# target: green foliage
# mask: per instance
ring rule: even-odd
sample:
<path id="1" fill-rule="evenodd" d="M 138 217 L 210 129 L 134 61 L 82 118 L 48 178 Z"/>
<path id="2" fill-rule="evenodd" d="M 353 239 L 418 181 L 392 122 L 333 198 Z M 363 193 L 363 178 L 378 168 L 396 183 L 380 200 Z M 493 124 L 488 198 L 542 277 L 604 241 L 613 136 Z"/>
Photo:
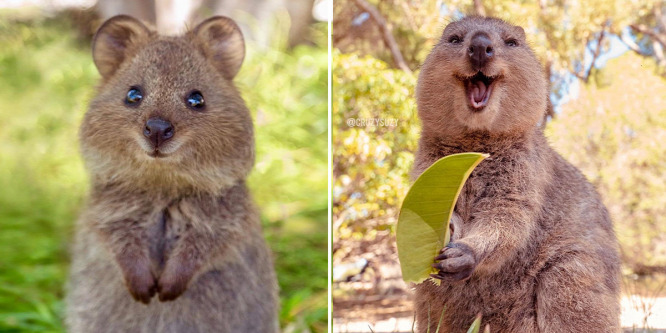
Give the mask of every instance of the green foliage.
<path id="1" fill-rule="evenodd" d="M 344 55 L 336 52 L 333 56 L 333 107 L 332 111 L 334 184 L 333 189 L 334 238 L 373 237 L 377 231 L 393 227 L 399 204 L 408 191 L 408 174 L 412 164 L 418 136 L 418 126 L 413 96 L 416 77 L 401 71 L 391 69 L 384 63 L 369 57 L 359 57 L 355 55 Z M 362 126 L 352 123 L 357 119 L 365 121 L 382 120 L 396 120 L 396 126 L 377 126 L 373 124 Z M 373 223 L 367 221 L 378 219 Z"/>
<path id="2" fill-rule="evenodd" d="M 583 60 L 586 43 L 596 39 L 596 35 L 605 25 L 608 32 L 618 33 L 628 24 L 637 9 L 655 1 L 634 1 L 629 3 L 621 0 L 593 0 L 584 2 L 567 0 L 533 1 L 518 2 L 514 1 L 491 0 L 483 2 L 487 15 L 498 17 L 523 27 L 527 33 L 533 47 L 538 54 L 554 64 L 554 70 L 574 70 L 575 65 Z M 450 8 L 469 3 L 472 1 L 454 1 L 449 4 Z M 474 11 L 468 7 L 469 13 Z"/>
<path id="3" fill-rule="evenodd" d="M 410 68 L 415 69 L 419 67 L 429 52 L 431 47 L 439 37 L 447 19 L 433 14 L 439 11 L 438 7 L 442 5 L 441 1 L 433 0 L 413 1 L 409 2 L 402 0 L 372 0 L 368 2 L 376 7 L 388 22 L 393 35 L 400 48 L 401 52 Z M 382 34 L 371 18 L 358 25 L 354 23 L 360 13 L 353 0 L 334 0 L 335 26 L 334 33 L 337 47 L 348 53 L 355 52 L 361 54 L 371 54 L 378 59 L 392 64 L 392 56 L 389 49 L 382 42 Z"/>
<path id="4" fill-rule="evenodd" d="M 89 45 L 76 39 L 74 30 L 66 20 L 33 18 L 18 22 L 0 15 L 0 231 L 0 332 L 63 332 L 64 286 L 67 276 L 68 250 L 72 237 L 72 226 L 84 199 L 88 182 L 78 151 L 77 137 L 78 127 L 99 77 L 92 62 Z M 326 176 L 327 53 L 324 39 L 325 24 L 318 24 L 318 46 L 299 46 L 291 50 L 278 47 L 259 49 L 250 45 L 247 57 L 237 83 L 254 115 L 257 141 L 257 163 L 249 182 L 262 214 L 266 237 L 274 251 L 282 299 L 281 325 L 290 332 L 322 332 L 326 330 L 327 215 Z"/>
<path id="5" fill-rule="evenodd" d="M 610 211 L 627 265 L 666 265 L 666 228 L 662 217 L 666 215 L 666 180 L 664 176 L 666 153 L 664 149 L 666 84 L 652 57 L 642 57 L 630 51 L 620 58 L 608 61 L 604 67 L 591 69 L 590 81 L 575 80 L 575 84 L 560 84 L 553 79 L 553 93 L 560 96 L 581 90 L 579 97 L 571 95 L 573 101 L 566 104 L 547 130 L 547 134 L 557 149 L 594 182 Z M 338 41 L 333 61 L 333 150 L 334 166 L 333 215 L 335 240 L 350 240 L 339 248 L 363 247 L 360 239 L 371 239 L 378 230 L 393 230 L 398 203 L 405 196 L 419 128 L 413 96 L 416 77 L 397 70 L 371 18 L 359 25 L 352 23 L 363 14 L 350 0 L 335 1 L 336 24 L 333 39 Z M 629 2 L 617 0 L 572 1 L 568 0 L 524 1 L 483 0 L 485 14 L 499 17 L 524 27 L 529 42 L 555 79 L 560 76 L 585 75 L 581 62 L 596 49 L 595 42 L 603 29 L 606 35 L 622 33 L 631 24 L 642 24 L 655 31 L 660 31 L 654 12 L 655 6 L 665 6 L 663 1 L 646 0 Z M 371 1 L 385 18 L 412 69 L 416 69 L 439 36 L 446 22 L 477 12 L 472 0 L 456 0 L 432 3 L 391 0 L 387 1 Z M 397 117 L 400 125 L 390 129 L 382 127 L 349 127 L 344 121 L 355 118 Z M 649 50 L 651 42 L 636 37 L 635 42 L 643 49 Z M 340 259 L 352 251 L 344 250 L 334 258 Z M 438 28 L 434 22 L 438 12 L 442 15 Z M 609 45 L 607 37 L 602 44 L 604 53 Z M 417 29 L 408 29 L 415 21 Z"/>
<path id="6" fill-rule="evenodd" d="M 62 33 L 68 28 L 60 22 L 50 21 L 40 22 L 37 30 L 27 23 L 4 20 L 0 21 L 0 126 L 0 211 L 0 263 L 0 331 L 62 331 L 61 317 L 63 309 L 63 284 L 66 278 L 69 240 L 72 232 L 71 227 L 82 201 L 86 186 L 84 172 L 77 148 L 77 127 L 97 78 L 96 71 L 86 51 L 79 50 L 73 38 Z"/>
<path id="7" fill-rule="evenodd" d="M 238 76 L 238 84 L 254 116 L 256 129 L 257 162 L 249 181 L 255 199 L 261 209 L 267 239 L 274 252 L 282 300 L 281 323 L 285 331 L 296 332 L 322 332 L 326 330 L 327 320 L 327 273 L 328 269 L 327 242 L 327 146 L 328 112 L 327 101 L 328 53 L 326 47 L 326 24 L 319 23 L 316 30 L 318 46 L 300 45 L 286 52 L 283 48 L 249 49 L 247 60 Z"/>
<path id="8" fill-rule="evenodd" d="M 327 320 L 327 190 L 327 82 L 328 54 L 325 46 L 314 47 L 301 45 L 287 52 L 279 48 L 249 51 L 247 61 L 238 77 L 238 83 L 248 104 L 255 116 L 257 148 L 257 162 L 250 181 L 254 197 L 262 211 L 268 241 L 275 253 L 279 281 L 283 296 L 281 318 L 282 324 L 293 332 L 310 331 L 318 332 L 325 331 Z M 325 45 L 325 35 L 319 33 L 321 45 Z M 327 25 L 321 24 L 318 29 L 325 31 Z"/>
<path id="9" fill-rule="evenodd" d="M 437 271 L 432 267 L 433 259 L 438 253 L 450 240 L 449 224 L 457 199 L 464 184 L 475 167 L 489 155 L 477 153 L 463 153 L 446 156 L 440 159 L 423 172 L 416 180 L 410 189 L 402 203 L 396 232 L 397 246 L 403 280 L 407 282 L 421 283 Z"/>
<path id="10" fill-rule="evenodd" d="M 587 77 L 591 55 L 596 51 L 598 38 L 603 34 L 600 52 L 608 51 L 611 33 L 619 37 L 631 24 L 647 24 L 651 27 L 660 27 L 654 9 L 660 6 L 666 10 L 663 0 L 641 0 L 635 1 L 613 0 L 591 0 L 583 2 L 575 0 L 531 0 L 525 1 L 485 0 L 480 2 L 485 15 L 501 18 L 513 24 L 522 26 L 526 32 L 530 45 L 547 66 L 548 73 L 562 75 L 573 73 L 583 78 Z M 406 62 L 412 70 L 418 69 L 448 23 L 467 15 L 478 15 L 479 11 L 472 0 L 438 1 L 434 0 L 416 1 L 392 0 L 370 1 L 387 21 L 387 26 L 391 31 Z M 335 19 L 334 39 L 337 47 L 345 53 L 353 53 L 372 56 L 397 67 L 377 25 L 372 19 L 360 20 L 363 12 L 352 0 L 341 0 L 334 3 Z M 643 36 L 634 40 L 644 54 L 652 54 L 651 39 Z M 559 84 L 552 84 L 556 94 L 564 94 Z M 657 71 L 663 73 L 665 61 L 661 60 L 662 67 Z"/>
<path id="11" fill-rule="evenodd" d="M 401 46 L 401 52 L 412 69 L 418 69 L 430 52 L 432 46 L 439 40 L 442 30 L 449 19 L 438 15 L 432 14 L 439 12 L 438 7 L 442 5 L 442 0 L 426 0 L 415 2 L 405 5 L 405 1 L 401 0 L 383 0 L 377 2 L 378 10 L 386 14 L 386 19 L 392 23 L 392 31 L 397 43 Z"/>

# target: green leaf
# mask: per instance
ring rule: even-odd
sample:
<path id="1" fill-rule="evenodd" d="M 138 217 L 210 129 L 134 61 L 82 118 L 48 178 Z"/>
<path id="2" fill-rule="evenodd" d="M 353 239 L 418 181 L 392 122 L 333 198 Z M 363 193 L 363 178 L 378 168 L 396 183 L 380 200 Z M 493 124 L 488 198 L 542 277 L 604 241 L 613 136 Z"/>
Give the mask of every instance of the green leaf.
<path id="1" fill-rule="evenodd" d="M 481 319 L 481 315 L 479 314 L 474 321 L 468 330 L 467 333 L 478 333 L 480 329 Z"/>
<path id="2" fill-rule="evenodd" d="M 396 232 L 398 253 L 403 279 L 407 282 L 421 283 L 436 271 L 431 266 L 433 259 L 449 240 L 449 222 L 459 194 L 465 182 L 475 167 L 489 155 L 478 153 L 462 153 L 447 156 L 439 160 L 422 173 L 410 189 L 402 205 Z"/>

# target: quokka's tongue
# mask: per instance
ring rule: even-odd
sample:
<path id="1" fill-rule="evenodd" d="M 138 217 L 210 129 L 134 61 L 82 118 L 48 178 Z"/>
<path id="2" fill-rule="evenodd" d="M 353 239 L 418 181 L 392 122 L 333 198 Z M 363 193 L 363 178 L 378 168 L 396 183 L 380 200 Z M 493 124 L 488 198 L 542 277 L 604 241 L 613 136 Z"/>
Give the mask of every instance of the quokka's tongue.
<path id="1" fill-rule="evenodd" d="M 471 92 L 472 97 L 473 101 L 477 103 L 481 103 L 485 98 L 487 96 L 485 96 L 487 88 L 485 84 L 482 80 L 478 80 L 477 82 L 473 83 L 473 88 Z"/>

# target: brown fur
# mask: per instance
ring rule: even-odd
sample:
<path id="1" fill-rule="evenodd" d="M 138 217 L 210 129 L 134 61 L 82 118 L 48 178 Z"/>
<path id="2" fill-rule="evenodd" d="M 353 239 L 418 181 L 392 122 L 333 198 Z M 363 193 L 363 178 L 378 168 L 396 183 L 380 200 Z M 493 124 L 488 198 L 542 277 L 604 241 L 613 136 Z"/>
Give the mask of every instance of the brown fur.
<path id="1" fill-rule="evenodd" d="M 71 332 L 277 332 L 277 285 L 271 255 L 263 239 L 258 214 L 244 182 L 254 163 L 253 125 L 249 112 L 232 81 L 242 62 L 244 54 L 243 38 L 234 22 L 224 17 L 210 18 L 182 37 L 161 37 L 130 16 L 116 16 L 99 28 L 93 43 L 93 57 L 102 77 L 102 83 L 83 121 L 80 132 L 81 148 L 92 182 L 89 203 L 78 221 L 67 301 L 67 324 Z M 152 157 L 153 146 L 142 133 L 150 117 L 162 117 L 173 124 L 175 135 L 159 148 L 161 156 Z M 205 101 L 204 110 L 190 109 L 184 101 L 192 90 L 201 90 Z M 139 105 L 125 105 L 125 97 L 130 86 L 141 86 L 143 98 Z"/>
<path id="2" fill-rule="evenodd" d="M 540 63 L 527 45 L 523 29 L 492 18 L 469 17 L 448 25 L 422 67 L 417 88 L 417 103 L 423 128 L 413 174 L 415 178 L 439 158 L 458 152 L 481 152 L 490 154 L 474 171 L 465 185 L 455 209 L 456 223 L 452 240 L 435 262 L 442 284 L 437 286 L 429 280 L 416 286 L 415 302 L 419 332 L 435 332 L 441 313 L 445 308 L 441 332 L 465 332 L 478 312 L 483 315 L 482 327 L 489 323 L 492 332 L 619 332 L 619 280 L 620 266 L 617 241 L 607 212 L 594 188 L 577 169 L 567 162 L 549 146 L 538 125 L 547 109 L 547 83 Z M 481 30 L 493 41 L 494 57 L 482 70 L 488 76 L 499 76 L 487 106 L 480 111 L 471 109 L 461 78 L 475 75 L 467 53 L 470 38 Z M 462 39 L 456 46 L 449 42 L 454 34 Z M 506 46 L 505 41 L 514 38 L 519 46 Z"/>

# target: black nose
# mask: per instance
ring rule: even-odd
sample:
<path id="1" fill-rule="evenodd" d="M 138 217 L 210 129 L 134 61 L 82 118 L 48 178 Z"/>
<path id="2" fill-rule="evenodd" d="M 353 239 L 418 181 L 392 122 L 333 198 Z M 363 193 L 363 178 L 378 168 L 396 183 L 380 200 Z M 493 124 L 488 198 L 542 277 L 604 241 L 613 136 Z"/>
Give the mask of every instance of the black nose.
<path id="1" fill-rule="evenodd" d="M 472 37 L 468 52 L 472 66 L 476 70 L 480 70 L 492 59 L 493 55 L 493 50 L 492 43 L 489 37 L 484 33 L 478 33 Z"/>
<path id="2" fill-rule="evenodd" d="M 144 131 L 144 135 L 150 140 L 155 148 L 159 147 L 162 144 L 173 137 L 175 133 L 175 131 L 171 123 L 163 119 L 155 117 L 157 118 L 150 118 L 146 123 Z"/>

